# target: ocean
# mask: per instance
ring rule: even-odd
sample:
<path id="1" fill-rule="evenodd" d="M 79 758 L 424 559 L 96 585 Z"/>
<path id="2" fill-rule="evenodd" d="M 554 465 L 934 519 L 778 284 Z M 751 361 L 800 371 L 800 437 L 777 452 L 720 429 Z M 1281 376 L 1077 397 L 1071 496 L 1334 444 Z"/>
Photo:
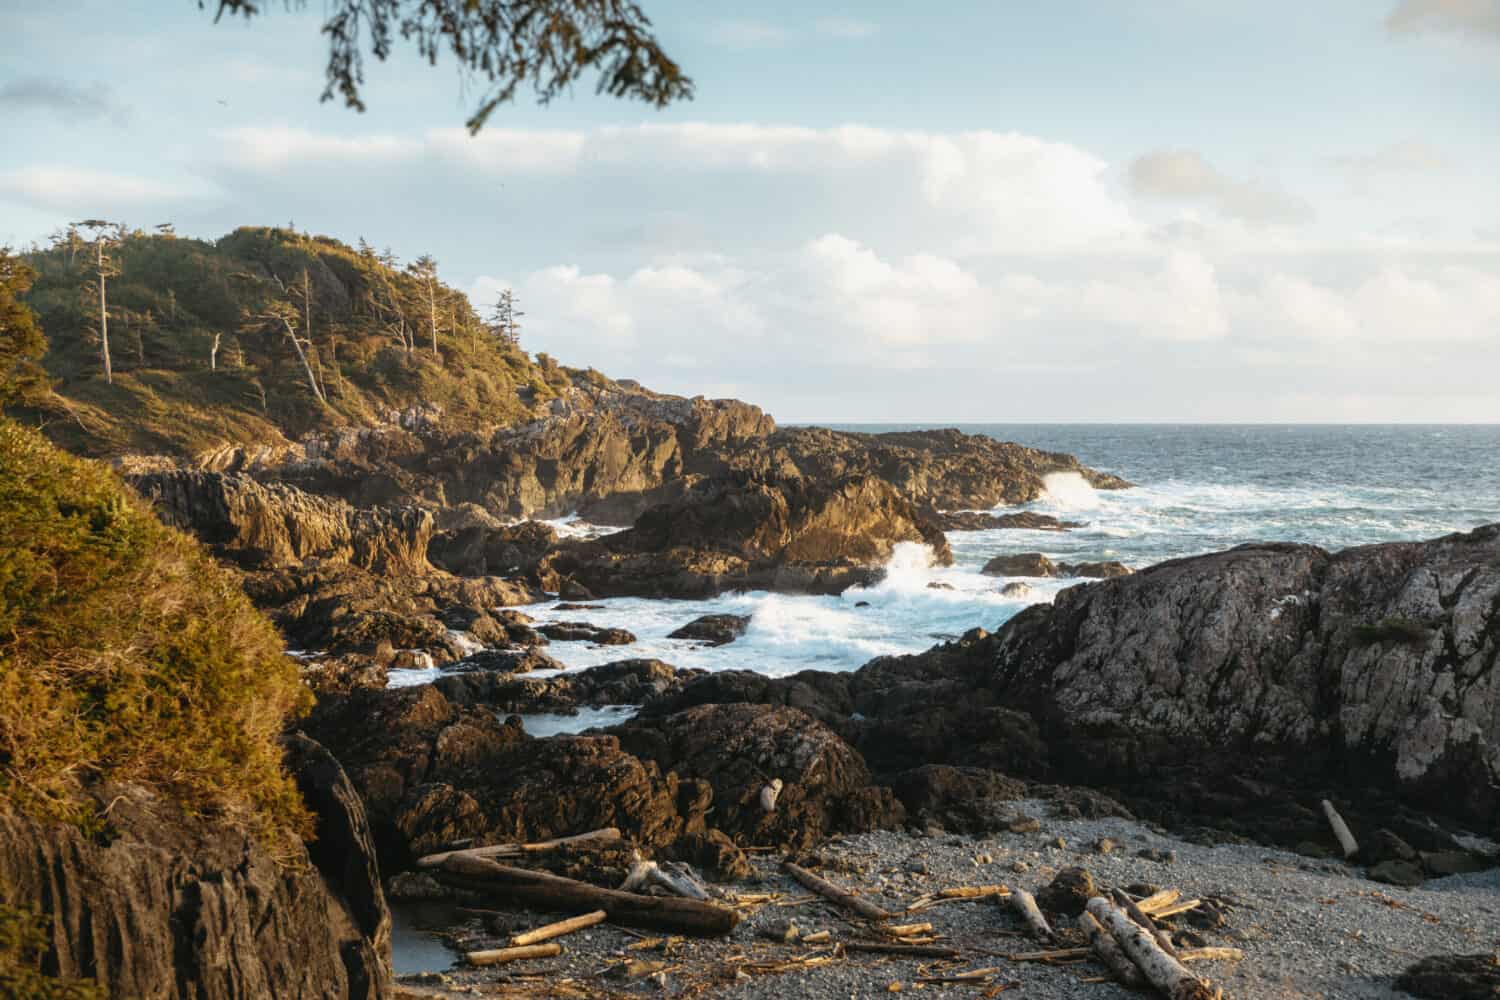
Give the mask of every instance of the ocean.
<path id="1" fill-rule="evenodd" d="M 1500 520 L 1500 426 L 1150 425 L 958 425 L 960 430 L 1077 456 L 1084 464 L 1119 475 L 1138 485 L 1127 491 L 1095 491 L 1075 474 L 1049 478 L 1047 496 L 1023 507 L 1087 525 L 1066 533 L 1008 530 L 948 533 L 956 564 L 943 568 L 929 566 L 926 549 L 912 543 L 899 547 L 881 584 L 830 598 L 745 592 L 696 602 L 624 598 L 601 600 L 601 610 L 553 612 L 552 602 L 519 609 L 541 620 L 580 620 L 628 629 L 639 638 L 633 646 L 595 648 L 584 643 L 554 642 L 546 651 L 572 668 L 631 657 L 656 657 L 680 667 L 751 669 L 774 676 L 806 669 L 853 670 L 877 655 L 916 652 L 977 626 L 993 631 L 1031 602 L 1045 601 L 1076 580 L 1027 580 L 1032 592 L 1017 599 L 998 592 L 1007 580 L 981 575 L 980 568 L 994 555 L 1038 551 L 1063 561 L 1119 560 L 1133 568 L 1255 541 L 1298 541 L 1333 549 L 1382 541 L 1426 539 Z M 729 645 L 711 649 L 665 636 L 689 620 L 714 611 L 752 616 L 747 634 Z M 528 729 L 538 735 L 611 721 L 618 710 L 566 719 L 528 718 Z M 395 671 L 392 685 L 429 681 L 438 671 Z M 916 425 L 836 425 L 839 429 L 870 432 L 916 429 Z M 591 527 L 568 518 L 558 524 L 566 532 L 588 532 Z"/>

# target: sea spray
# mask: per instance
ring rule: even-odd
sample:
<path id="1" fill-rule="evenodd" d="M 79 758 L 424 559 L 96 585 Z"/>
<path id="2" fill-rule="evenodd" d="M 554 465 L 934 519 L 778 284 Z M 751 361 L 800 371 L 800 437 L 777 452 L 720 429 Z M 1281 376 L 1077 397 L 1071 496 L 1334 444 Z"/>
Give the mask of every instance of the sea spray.
<path id="1" fill-rule="evenodd" d="M 1100 507 L 1100 499 L 1096 490 L 1078 472 L 1053 472 L 1042 477 L 1047 501 L 1050 506 L 1065 510 L 1092 510 Z"/>

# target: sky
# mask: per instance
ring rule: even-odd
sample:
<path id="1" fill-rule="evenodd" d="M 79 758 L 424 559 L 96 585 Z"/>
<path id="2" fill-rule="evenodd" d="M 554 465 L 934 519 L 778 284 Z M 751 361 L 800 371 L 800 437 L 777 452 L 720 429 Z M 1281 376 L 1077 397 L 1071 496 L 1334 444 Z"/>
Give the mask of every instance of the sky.
<path id="1" fill-rule="evenodd" d="M 323 84 L 322 2 L 217 24 L 191 0 L 0 0 L 0 129 L 0 241 L 25 246 L 72 220 L 98 216 L 213 239 L 241 225 L 284 225 L 438 259 L 443 277 L 485 307 L 510 286 L 524 311 L 523 346 L 669 392 L 747 398 L 785 422 L 1500 422 L 1500 0 L 1072 0 L 922 4 L 640 0 L 665 48 L 695 81 L 695 100 L 662 110 L 596 95 L 590 82 L 543 108 L 524 94 L 472 138 L 462 126 L 479 91 L 448 62 L 431 67 L 404 50 L 367 68 L 365 114 L 318 100 Z"/>

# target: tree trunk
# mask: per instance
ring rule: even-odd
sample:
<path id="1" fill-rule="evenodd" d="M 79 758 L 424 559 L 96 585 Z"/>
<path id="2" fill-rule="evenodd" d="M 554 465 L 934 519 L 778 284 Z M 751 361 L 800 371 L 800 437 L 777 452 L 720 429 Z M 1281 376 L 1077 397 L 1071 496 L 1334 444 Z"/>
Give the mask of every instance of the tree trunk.
<path id="1" fill-rule="evenodd" d="M 220 344 L 221 337 L 221 333 L 215 333 L 210 352 L 210 367 L 211 371 L 216 371 L 216 359 Z"/>
<path id="2" fill-rule="evenodd" d="M 435 297 L 432 279 L 429 278 L 428 282 L 430 322 L 431 328 L 432 352 L 435 359 L 439 356 L 438 351 L 436 317 Z"/>
<path id="3" fill-rule="evenodd" d="M 326 400 L 314 375 L 300 341 L 289 321 L 283 317 L 282 322 L 306 374 L 309 385 L 320 403 L 326 404 Z"/>
<path id="4" fill-rule="evenodd" d="M 106 276 L 103 258 L 103 245 L 102 240 L 97 245 L 97 263 L 99 275 L 99 297 L 102 364 L 107 383 L 112 385 L 112 368 L 108 336 L 106 290 Z"/>

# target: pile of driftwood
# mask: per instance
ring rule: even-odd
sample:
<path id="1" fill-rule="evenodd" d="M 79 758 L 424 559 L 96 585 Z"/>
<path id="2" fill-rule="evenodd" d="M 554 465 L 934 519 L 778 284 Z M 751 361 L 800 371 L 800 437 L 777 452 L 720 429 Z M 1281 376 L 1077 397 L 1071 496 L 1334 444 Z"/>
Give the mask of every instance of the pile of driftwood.
<path id="1" fill-rule="evenodd" d="M 452 887 L 478 892 L 491 899 L 545 912 L 574 912 L 577 916 L 512 936 L 508 947 L 466 952 L 467 963 L 479 966 L 560 955 L 561 947 L 554 939 L 608 921 L 624 927 L 639 927 L 693 935 L 722 935 L 732 930 L 741 918 L 737 911 L 709 900 L 708 893 L 690 872 L 676 874 L 652 862 L 639 862 L 619 889 L 606 889 L 575 879 L 503 864 L 499 860 L 533 856 L 565 847 L 618 845 L 622 838 L 619 829 L 610 828 L 539 843 L 496 845 L 444 852 L 420 858 L 417 866 L 433 869 L 436 880 Z M 643 894 L 638 890 L 648 882 L 666 886 L 678 894 L 670 897 Z"/>
<path id="2" fill-rule="evenodd" d="M 1208 960 L 1238 960 L 1242 953 L 1232 948 L 1178 948 L 1156 921 L 1198 909 L 1202 902 L 1168 889 L 1139 899 L 1117 889 L 1090 897 L 1074 928 L 1052 928 L 1030 892 L 999 885 L 949 887 L 923 895 L 897 913 L 839 886 L 788 859 L 781 868 L 812 895 L 790 901 L 775 893 L 713 896 L 688 866 L 642 860 L 638 855 L 619 888 L 603 888 L 583 881 L 503 863 L 570 847 L 621 847 L 621 831 L 610 828 L 539 843 L 497 845 L 449 851 L 419 859 L 441 883 L 519 907 L 576 915 L 510 936 L 507 946 L 466 952 L 466 961 L 475 967 L 561 955 L 560 937 L 603 923 L 700 937 L 726 935 L 740 923 L 742 910 L 764 905 L 793 906 L 822 899 L 845 911 L 860 934 L 836 941 L 828 930 L 803 934 L 792 924 L 762 934 L 782 944 L 796 944 L 803 953 L 775 960 L 741 953 L 717 963 L 738 977 L 813 968 L 858 952 L 937 962 L 939 966 L 916 979 L 916 983 L 967 983 L 994 987 L 996 993 L 1010 987 L 996 967 L 957 971 L 964 952 L 943 942 L 930 921 L 898 922 L 944 905 L 989 901 L 1008 906 L 1045 950 L 1002 954 L 1012 962 L 1072 963 L 1093 960 L 1105 966 L 1111 978 L 1131 988 L 1153 988 L 1170 1000 L 1215 1000 L 1223 994 L 1187 968 L 1187 964 Z M 659 972 L 667 963 L 637 960 L 624 965 L 627 976 Z M 640 939 L 631 950 L 666 946 L 680 937 Z M 671 895 L 647 894 L 653 888 Z"/>
<path id="3" fill-rule="evenodd" d="M 1011 957 L 1022 960 L 1060 960 L 1092 958 L 1105 966 L 1113 979 L 1130 988 L 1152 987 L 1171 1000 L 1220 1000 L 1223 992 L 1187 969 L 1185 963 L 1215 960 L 1237 961 L 1244 956 L 1237 948 L 1178 949 L 1169 934 L 1157 925 L 1156 920 L 1185 913 L 1202 905 L 1199 899 L 1182 900 L 1178 890 L 1164 890 L 1139 900 L 1118 889 L 1107 894 L 1091 897 L 1078 919 L 1078 928 L 1088 943 L 1085 947 L 1053 950 Z M 1031 893 L 1017 889 L 1010 894 L 1010 902 L 1033 936 L 1047 942 L 1057 942 L 1061 936 L 1046 921 Z"/>

